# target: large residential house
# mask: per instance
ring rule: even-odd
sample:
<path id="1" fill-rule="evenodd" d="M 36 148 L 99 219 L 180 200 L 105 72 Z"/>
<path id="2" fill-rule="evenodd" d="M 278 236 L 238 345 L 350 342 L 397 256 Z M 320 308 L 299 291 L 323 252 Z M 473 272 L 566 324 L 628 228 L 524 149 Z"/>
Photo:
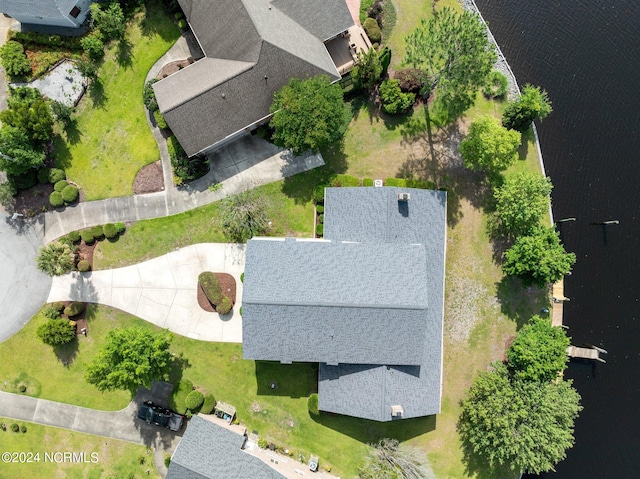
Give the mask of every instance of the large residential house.
<path id="1" fill-rule="evenodd" d="M 25 26 L 37 26 L 75 28 L 80 27 L 86 19 L 89 12 L 89 8 L 94 0 L 3 0 L 0 4 L 0 12 L 10 16 Z"/>
<path id="2" fill-rule="evenodd" d="M 420 417 L 439 413 L 442 389 L 443 305 L 446 241 L 446 192 L 392 187 L 362 187 L 358 188 L 326 188 L 325 193 L 324 239 L 254 238 L 247 243 L 243 300 L 243 355 L 244 359 L 319 363 L 319 410 L 378 421 Z"/>
<path id="3" fill-rule="evenodd" d="M 245 132 L 253 130 L 270 117 L 269 109 L 275 92 L 285 85 L 291 77 L 304 78 L 325 74 L 336 82 L 354 62 L 357 45 L 370 46 L 361 28 L 355 26 L 344 0 L 178 0 L 190 27 L 203 53 L 203 58 L 154 84 L 154 88 L 160 111 L 185 151 L 190 156 L 207 152 Z"/>

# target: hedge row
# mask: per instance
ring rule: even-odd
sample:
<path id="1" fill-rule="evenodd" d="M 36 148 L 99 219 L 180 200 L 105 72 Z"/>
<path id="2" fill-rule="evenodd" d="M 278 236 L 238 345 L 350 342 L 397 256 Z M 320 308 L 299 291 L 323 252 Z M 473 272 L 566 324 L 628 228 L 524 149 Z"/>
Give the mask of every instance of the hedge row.
<path id="1" fill-rule="evenodd" d="M 72 231 L 67 235 L 67 239 L 72 243 L 76 243 L 82 239 L 87 244 L 91 244 L 96 240 L 103 239 L 101 238 L 113 239 L 124 233 L 126 230 L 125 224 L 121 222 L 115 223 L 108 223 L 103 226 L 101 225 L 94 226 L 81 231 Z"/>

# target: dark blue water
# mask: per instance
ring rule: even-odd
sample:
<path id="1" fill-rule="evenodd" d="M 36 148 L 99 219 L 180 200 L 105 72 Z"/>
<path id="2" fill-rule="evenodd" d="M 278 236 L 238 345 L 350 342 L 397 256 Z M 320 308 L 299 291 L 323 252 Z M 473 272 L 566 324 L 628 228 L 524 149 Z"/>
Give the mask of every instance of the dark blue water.
<path id="1" fill-rule="evenodd" d="M 565 295 L 572 299 L 565 306 L 565 320 L 574 344 L 589 343 L 600 345 L 609 351 L 606 365 L 570 364 L 568 374 L 583 397 L 584 410 L 576 424 L 576 444 L 554 474 L 543 476 L 557 478 L 632 478 L 640 475 L 640 5 L 637 0 L 563 0 L 549 1 L 477 0 L 478 5 L 521 84 L 530 83 L 544 87 L 553 101 L 554 113 L 538 126 L 546 170 L 554 183 L 553 208 L 555 218 L 577 217 L 577 222 L 562 224 L 561 233 L 567 249 L 576 253 L 578 259 L 572 275 L 565 280 Z M 592 226 L 588 224 L 614 219 L 620 220 L 619 226 Z"/>

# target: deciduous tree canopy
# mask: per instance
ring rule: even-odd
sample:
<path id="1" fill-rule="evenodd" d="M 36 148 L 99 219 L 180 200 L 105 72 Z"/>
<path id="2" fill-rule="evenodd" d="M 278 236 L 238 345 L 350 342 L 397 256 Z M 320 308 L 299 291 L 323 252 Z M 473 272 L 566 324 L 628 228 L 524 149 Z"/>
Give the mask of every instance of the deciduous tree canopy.
<path id="1" fill-rule="evenodd" d="M 515 101 L 508 104 L 504 111 L 502 122 L 506 128 L 523 132 L 527 130 L 535 119 L 542 120 L 548 116 L 552 111 L 551 102 L 548 97 L 547 92 L 531 85 L 526 85 L 522 91 L 522 95 Z"/>
<path id="2" fill-rule="evenodd" d="M 17 128 L 8 125 L 4 125 L 0 130 L 0 170 L 4 171 L 15 176 L 21 175 L 31 168 L 38 168 L 43 165 L 45 158 L 44 153 L 35 149 L 29 140 L 28 136 L 22 131 Z"/>
<path id="3" fill-rule="evenodd" d="M 518 156 L 517 152 L 521 139 L 520 133 L 504 128 L 496 118 L 486 115 L 478 118 L 471 123 L 468 134 L 460 145 L 460 151 L 466 167 L 494 175 L 506 169 L 517 160 Z"/>
<path id="4" fill-rule="evenodd" d="M 335 141 L 340 137 L 345 121 L 345 113 L 342 90 L 338 84 L 332 84 L 330 78 L 324 74 L 304 80 L 293 78 L 275 94 L 273 103 L 270 110 L 274 115 L 270 124 L 274 129 L 273 142 L 280 146 L 292 149 L 295 154 L 300 154 L 308 150 L 316 152 L 324 146 Z"/>
<path id="5" fill-rule="evenodd" d="M 100 391 L 111 390 L 126 390 L 134 392 L 140 386 L 150 387 L 152 380 L 165 378 L 168 370 L 171 354 L 169 350 L 171 335 L 164 331 L 156 333 L 140 328 L 129 328 L 125 329 L 112 329 L 108 334 L 104 345 L 95 358 L 87 367 L 85 375 L 87 382 L 95 385 Z"/>
<path id="6" fill-rule="evenodd" d="M 484 85 L 496 59 L 494 47 L 488 39 L 486 30 L 478 15 L 465 11 L 459 15 L 450 8 L 446 7 L 439 11 L 428 21 L 422 20 L 421 25 L 406 38 L 406 54 L 405 63 L 421 70 L 427 78 L 430 92 L 437 88 L 439 98 L 443 100 L 452 116 L 457 116 L 473 104 L 477 90 Z"/>

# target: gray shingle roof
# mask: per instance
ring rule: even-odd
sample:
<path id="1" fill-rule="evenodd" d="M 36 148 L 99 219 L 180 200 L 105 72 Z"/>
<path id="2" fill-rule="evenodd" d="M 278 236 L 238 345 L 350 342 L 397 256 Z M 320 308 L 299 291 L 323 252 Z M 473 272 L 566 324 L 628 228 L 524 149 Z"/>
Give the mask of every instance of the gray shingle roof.
<path id="1" fill-rule="evenodd" d="M 79 0 L 3 0 L 0 4 L 0 11 L 16 17 L 23 16 L 33 17 L 54 18 L 68 17 L 70 12 Z"/>
<path id="2" fill-rule="evenodd" d="M 305 78 L 324 73 L 335 79 L 341 78 L 322 40 L 328 32 L 339 33 L 354 25 L 344 0 L 329 0 L 321 2 L 305 0 L 274 2 L 270 0 L 178 0 L 207 58 L 227 60 L 228 62 L 207 63 L 195 68 L 202 60 L 154 84 L 160 110 L 188 155 L 193 155 L 269 115 L 274 92 L 284 86 L 291 77 Z"/>
<path id="3" fill-rule="evenodd" d="M 173 455 L 168 471 L 167 479 L 243 479 L 247 478 L 256 479 L 283 479 L 282 475 L 265 463 L 241 449 L 246 438 L 197 416 L 194 416 L 190 421 L 185 433 Z"/>
<path id="4" fill-rule="evenodd" d="M 428 280 L 429 307 L 425 310 L 423 318 L 429 329 L 421 349 L 422 357 L 419 368 L 403 366 L 397 367 L 388 367 L 383 363 L 368 366 L 345 364 L 337 366 L 320 365 L 319 376 L 319 408 L 325 411 L 382 421 L 391 420 L 391 405 L 401 405 L 404 409 L 404 418 L 417 417 L 439 413 L 440 409 L 442 374 L 442 335 L 445 257 L 446 245 L 446 192 L 397 188 L 330 188 L 325 191 L 325 237 L 367 243 L 419 243 L 425 246 L 428 260 L 425 266 Z M 401 192 L 409 192 L 412 198 L 405 204 L 398 202 L 397 195 Z M 368 218 L 379 218 L 376 222 L 365 220 Z"/>
<path id="5" fill-rule="evenodd" d="M 243 357 L 252 359 L 320 362 L 319 379 L 319 406 L 321 410 L 381 421 L 391 420 L 391 406 L 402 405 L 405 418 L 437 414 L 440 410 L 442 371 L 442 336 L 446 224 L 446 192 L 397 188 L 330 188 L 325 191 L 325 237 L 330 241 L 252 240 L 247 244 L 243 304 Z M 411 197 L 408 202 L 398 202 L 398 194 L 409 192 Z M 398 298 L 397 304 L 389 305 L 384 296 Z M 327 306 L 325 297 L 335 302 L 338 306 Z"/>

